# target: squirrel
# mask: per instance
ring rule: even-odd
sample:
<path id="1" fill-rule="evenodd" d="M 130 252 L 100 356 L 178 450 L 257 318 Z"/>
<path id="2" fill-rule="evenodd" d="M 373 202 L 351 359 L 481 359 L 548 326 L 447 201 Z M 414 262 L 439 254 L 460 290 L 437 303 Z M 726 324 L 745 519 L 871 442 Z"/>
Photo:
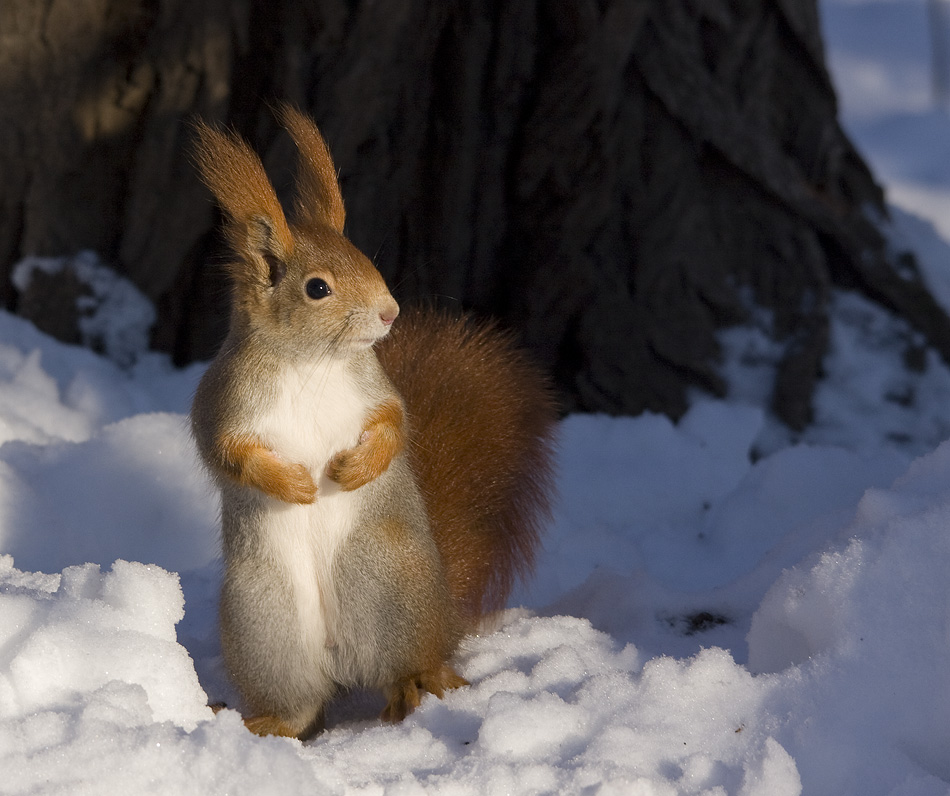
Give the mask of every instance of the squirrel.
<path id="1" fill-rule="evenodd" d="M 190 423 L 199 454 L 220 491 L 224 574 L 218 611 L 224 664 L 245 705 L 245 724 L 252 732 L 305 738 L 322 729 L 325 706 L 338 690 L 353 687 L 381 688 L 387 703 L 380 718 L 399 722 L 419 704 L 424 691 L 437 695 L 467 684 L 449 663 L 462 638 L 505 603 L 515 578 L 529 572 L 550 505 L 556 403 L 547 381 L 510 340 L 493 325 L 424 308 L 401 314 L 380 272 L 344 235 L 345 211 L 334 165 L 317 125 L 293 107 L 283 105 L 277 114 L 298 148 L 295 211 L 288 220 L 258 156 L 239 136 L 197 121 L 196 159 L 200 174 L 224 211 L 224 232 L 234 256 L 228 267 L 233 293 L 229 332 L 195 391 Z"/>

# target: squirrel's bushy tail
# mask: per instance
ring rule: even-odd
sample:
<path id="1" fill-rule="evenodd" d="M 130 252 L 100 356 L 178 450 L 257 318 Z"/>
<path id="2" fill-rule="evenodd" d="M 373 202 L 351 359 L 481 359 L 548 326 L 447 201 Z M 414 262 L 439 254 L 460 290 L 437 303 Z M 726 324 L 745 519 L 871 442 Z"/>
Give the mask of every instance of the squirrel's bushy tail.
<path id="1" fill-rule="evenodd" d="M 557 415 L 554 397 L 546 380 L 504 333 L 491 324 L 453 317 L 440 311 L 418 309 L 404 311 L 390 334 L 377 348 L 380 361 L 406 402 L 409 420 L 411 458 L 428 508 L 433 535 L 445 563 L 449 585 L 463 615 L 472 620 L 504 606 L 516 578 L 527 574 L 534 562 L 542 523 L 549 517 L 553 475 L 553 433 Z"/>

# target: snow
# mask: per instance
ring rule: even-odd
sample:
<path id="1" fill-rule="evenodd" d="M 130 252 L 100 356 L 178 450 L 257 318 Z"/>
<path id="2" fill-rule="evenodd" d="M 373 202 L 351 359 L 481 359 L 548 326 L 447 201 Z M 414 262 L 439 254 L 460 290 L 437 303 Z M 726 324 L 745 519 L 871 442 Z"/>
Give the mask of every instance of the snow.
<path id="1" fill-rule="evenodd" d="M 538 793 L 936 796 L 950 791 L 950 441 L 950 372 L 905 323 L 852 294 L 835 294 L 826 377 L 816 397 L 816 423 L 794 436 L 767 412 L 763 385 L 783 352 L 769 337 L 771 318 L 759 310 L 752 325 L 724 333 L 726 401 L 696 394 L 685 418 L 570 416 L 560 426 L 558 501 L 535 577 L 520 587 L 495 625 L 464 641 L 456 664 L 471 685 L 424 704 L 400 726 L 381 725 L 377 694 L 347 694 L 331 707 L 328 731 L 308 743 L 248 734 L 234 709 L 213 714 L 207 702 L 238 703 L 223 671 L 216 634 L 217 497 L 195 458 L 185 412 L 202 367 L 176 371 L 162 355 L 145 352 L 135 319 L 151 322 L 135 295 L 106 273 L 95 272 L 106 310 L 97 314 L 98 339 L 123 341 L 110 357 L 56 343 L 19 318 L 0 315 L 0 794 L 289 794 L 531 794 Z M 822 10 L 847 126 L 892 190 L 888 233 L 895 251 L 914 250 L 937 298 L 950 308 L 950 174 L 928 88 L 924 0 L 825 0 Z M 938 200 L 921 209 L 894 185 L 930 191 Z M 904 368 L 906 351 L 917 351 L 918 369 Z"/>
<path id="2" fill-rule="evenodd" d="M 937 99 L 932 65 L 933 39 L 928 8 L 929 0 L 823 0 L 819 3 L 830 67 L 838 90 L 844 126 L 872 166 L 875 174 L 886 186 L 889 200 L 933 223 L 945 239 L 950 239 L 950 196 L 945 189 L 950 181 L 950 116 Z M 950 30 L 943 30 L 944 48 L 950 48 Z M 947 0 L 935 0 L 944 7 Z"/>
<path id="3" fill-rule="evenodd" d="M 94 252 L 84 250 L 71 257 L 26 257 L 16 265 L 10 278 L 14 285 L 22 293 L 28 288 L 37 270 L 53 277 L 69 270 L 84 288 L 84 294 L 78 297 L 76 304 L 80 339 L 85 346 L 98 350 L 121 365 L 132 365 L 141 351 L 147 348 L 151 328 L 156 318 L 154 307 L 132 282 L 116 274 L 102 262 Z"/>

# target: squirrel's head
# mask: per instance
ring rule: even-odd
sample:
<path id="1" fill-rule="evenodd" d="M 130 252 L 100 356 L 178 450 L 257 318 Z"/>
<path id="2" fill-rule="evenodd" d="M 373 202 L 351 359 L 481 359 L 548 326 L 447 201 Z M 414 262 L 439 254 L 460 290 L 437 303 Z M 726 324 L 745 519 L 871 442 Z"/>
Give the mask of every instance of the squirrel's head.
<path id="1" fill-rule="evenodd" d="M 202 177 L 225 213 L 225 233 L 236 258 L 229 267 L 234 287 L 234 321 L 242 326 L 241 333 L 259 336 L 261 343 L 301 356 L 344 353 L 367 348 L 386 335 L 399 310 L 378 270 L 343 234 L 345 211 L 334 165 L 322 136 L 312 121 L 290 106 L 283 106 L 278 115 L 299 149 L 295 211 L 289 224 L 260 159 L 239 136 L 197 122 L 196 160 Z"/>

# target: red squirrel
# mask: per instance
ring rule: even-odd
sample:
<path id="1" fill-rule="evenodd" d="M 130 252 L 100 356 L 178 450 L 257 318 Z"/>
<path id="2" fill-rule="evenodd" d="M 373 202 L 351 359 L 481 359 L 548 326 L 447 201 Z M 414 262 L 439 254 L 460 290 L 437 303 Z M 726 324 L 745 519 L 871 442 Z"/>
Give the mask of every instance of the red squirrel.
<path id="1" fill-rule="evenodd" d="M 234 290 L 229 333 L 197 388 L 190 417 L 198 451 L 220 490 L 224 571 L 220 603 L 221 642 L 226 669 L 245 702 L 245 725 L 256 733 L 305 737 L 321 729 L 325 705 L 339 689 L 356 686 L 382 689 L 387 702 L 381 718 L 398 722 L 416 707 L 425 691 L 438 695 L 467 683 L 449 663 L 462 637 L 506 601 L 515 578 L 529 571 L 550 502 L 555 405 L 546 379 L 496 327 L 428 310 L 400 313 L 378 269 L 344 236 L 345 212 L 334 166 L 318 127 L 294 108 L 282 107 L 279 117 L 299 149 L 295 211 L 289 223 L 257 155 L 238 137 L 198 122 L 196 157 L 200 173 L 225 213 L 225 233 L 235 256 L 228 268 Z"/>

